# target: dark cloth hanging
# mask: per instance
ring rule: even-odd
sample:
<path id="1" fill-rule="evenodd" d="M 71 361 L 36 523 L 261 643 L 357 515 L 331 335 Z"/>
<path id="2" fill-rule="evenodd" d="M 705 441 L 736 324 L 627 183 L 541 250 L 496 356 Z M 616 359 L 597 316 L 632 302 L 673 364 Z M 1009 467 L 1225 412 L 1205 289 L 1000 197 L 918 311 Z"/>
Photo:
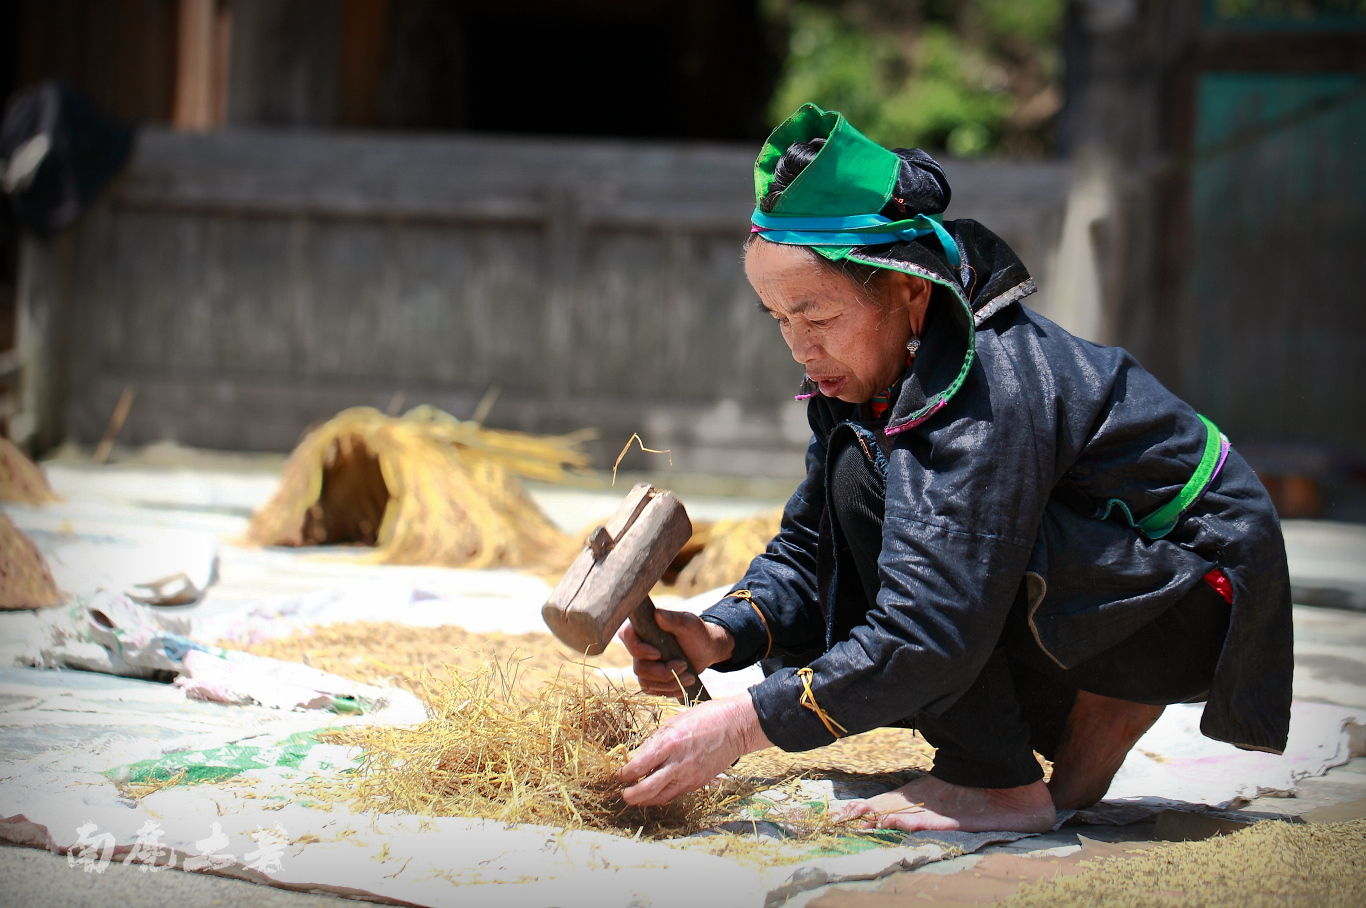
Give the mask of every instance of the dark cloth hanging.
<path id="1" fill-rule="evenodd" d="M 64 82 L 48 81 L 15 93 L 9 101 L 0 130 L 0 184 L 21 227 L 42 238 L 74 224 L 102 188 L 120 171 L 131 153 L 134 131 L 102 113 L 91 100 Z"/>

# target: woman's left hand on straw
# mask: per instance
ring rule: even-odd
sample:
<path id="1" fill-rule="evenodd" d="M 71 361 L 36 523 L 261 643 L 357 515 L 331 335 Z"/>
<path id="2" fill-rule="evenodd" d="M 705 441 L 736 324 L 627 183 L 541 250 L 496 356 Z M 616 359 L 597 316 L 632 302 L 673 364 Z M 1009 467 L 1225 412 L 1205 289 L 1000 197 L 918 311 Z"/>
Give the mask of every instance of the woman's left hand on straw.
<path id="1" fill-rule="evenodd" d="M 680 795 L 703 787 L 743 755 L 771 745 L 761 728 L 750 695 L 746 693 L 733 697 L 700 703 L 670 718 L 637 750 L 616 776 L 624 786 L 623 798 L 630 805 L 653 806 L 665 803 Z"/>

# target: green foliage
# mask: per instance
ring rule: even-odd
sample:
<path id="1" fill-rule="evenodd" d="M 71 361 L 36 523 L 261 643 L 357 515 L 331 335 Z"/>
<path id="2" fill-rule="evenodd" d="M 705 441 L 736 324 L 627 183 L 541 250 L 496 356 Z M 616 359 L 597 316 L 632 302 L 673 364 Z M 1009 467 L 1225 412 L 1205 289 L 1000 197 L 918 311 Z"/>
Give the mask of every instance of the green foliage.
<path id="1" fill-rule="evenodd" d="M 980 15 L 991 32 L 997 36 L 1016 36 L 1035 45 L 1051 45 L 1056 41 L 1065 4 L 1064 0 L 980 0 L 976 5 Z"/>
<path id="2" fill-rule="evenodd" d="M 886 146 L 943 148 L 960 157 L 1000 151 L 1037 155 L 1047 149 L 1047 124 L 1059 106 L 1060 61 L 1056 44 L 1065 0 L 962 0 L 958 3 L 923 0 L 769 0 L 769 15 L 789 31 L 786 66 L 770 106 L 770 117 L 775 124 L 807 100 L 844 113 L 863 133 Z"/>
<path id="3" fill-rule="evenodd" d="M 1337 16 L 1358 17 L 1366 16 L 1366 0 L 1214 0 L 1214 10 L 1218 17 L 1231 20 L 1244 19 L 1298 19 L 1311 20 L 1316 18 Z"/>

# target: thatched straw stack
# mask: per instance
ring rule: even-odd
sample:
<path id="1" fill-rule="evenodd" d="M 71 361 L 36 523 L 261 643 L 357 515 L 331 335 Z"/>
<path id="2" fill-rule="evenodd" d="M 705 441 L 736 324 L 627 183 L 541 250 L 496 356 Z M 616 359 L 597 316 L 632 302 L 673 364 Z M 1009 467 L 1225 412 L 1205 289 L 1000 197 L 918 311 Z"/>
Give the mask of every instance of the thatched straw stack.
<path id="1" fill-rule="evenodd" d="M 579 545 L 557 529 L 536 506 L 517 476 L 550 481 L 563 480 L 568 470 L 586 468 L 589 457 L 578 448 L 587 435 L 548 437 L 486 429 L 477 423 L 460 421 L 431 407 L 420 407 L 397 419 L 370 408 L 349 408 L 308 434 L 289 456 L 277 494 L 252 519 L 246 538 L 254 544 L 294 546 L 353 543 L 376 546 L 372 560 L 383 563 L 478 568 L 512 566 L 561 567 L 572 558 Z"/>
<path id="2" fill-rule="evenodd" d="M 57 605 L 62 602 L 62 596 L 41 554 L 29 539 L 4 514 L 0 514 L 0 610 L 32 609 Z M 59 500 L 39 467 L 7 439 L 0 437 L 0 500 L 33 505 Z"/>
<path id="3" fill-rule="evenodd" d="M 329 733 L 329 737 L 364 748 L 364 762 L 343 790 L 328 794 L 355 799 L 358 809 L 426 815 L 474 817 L 577 829 L 596 829 L 651 836 L 687 834 L 716 823 L 741 799 L 741 792 L 715 784 L 652 809 L 626 805 L 614 775 L 635 748 L 657 728 L 668 702 L 597 681 L 558 679 L 531 692 L 518 682 L 511 664 L 490 663 L 481 671 L 426 684 L 429 719 L 417 727 L 363 726 Z"/>
<path id="4" fill-rule="evenodd" d="M 0 500 L 18 502 L 26 504 L 42 504 L 58 500 L 58 496 L 53 492 L 40 468 L 12 443 L 7 439 L 0 437 Z"/>
<path id="5" fill-rule="evenodd" d="M 689 544 L 701 543 L 701 551 L 688 562 L 678 575 L 675 586 L 679 595 L 692 596 L 720 586 L 733 584 L 743 577 L 752 559 L 761 554 L 779 531 L 782 512 L 781 508 L 749 518 L 718 521 L 705 532 L 705 538 L 695 537 Z"/>
<path id="6" fill-rule="evenodd" d="M 0 610 L 32 609 L 59 605 L 63 598 L 41 554 L 32 543 L 4 514 L 0 513 Z"/>

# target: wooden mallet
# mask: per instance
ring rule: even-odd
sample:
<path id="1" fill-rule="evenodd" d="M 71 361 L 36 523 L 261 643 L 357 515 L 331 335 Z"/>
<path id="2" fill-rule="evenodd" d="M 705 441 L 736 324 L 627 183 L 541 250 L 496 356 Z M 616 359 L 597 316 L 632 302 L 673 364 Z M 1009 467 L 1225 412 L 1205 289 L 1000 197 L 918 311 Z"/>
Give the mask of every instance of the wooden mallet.
<path id="1" fill-rule="evenodd" d="M 685 509 L 674 494 L 642 483 L 636 485 L 607 523 L 594 529 L 583 552 L 577 557 L 542 608 L 543 618 L 556 637 L 571 649 L 588 656 L 600 654 L 628 618 L 639 637 L 660 651 L 663 662 L 688 659 L 673 636 L 656 623 L 654 605 L 648 595 L 692 535 L 692 526 Z M 700 679 L 684 689 L 689 702 L 710 699 Z M 699 673 L 689 665 L 694 678 Z"/>

